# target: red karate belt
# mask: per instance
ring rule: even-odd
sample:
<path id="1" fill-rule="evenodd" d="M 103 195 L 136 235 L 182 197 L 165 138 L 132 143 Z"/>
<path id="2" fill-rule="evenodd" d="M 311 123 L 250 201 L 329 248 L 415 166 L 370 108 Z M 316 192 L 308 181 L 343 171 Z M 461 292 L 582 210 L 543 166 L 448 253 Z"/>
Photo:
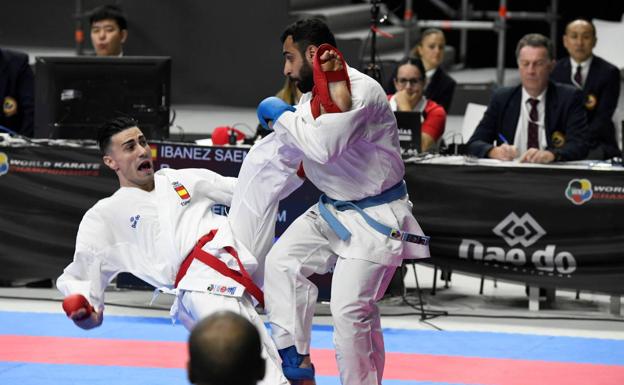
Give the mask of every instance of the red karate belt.
<path id="1" fill-rule="evenodd" d="M 321 115 L 321 104 L 327 113 L 335 113 L 342 112 L 338 106 L 332 100 L 329 89 L 329 83 L 333 82 L 346 81 L 349 91 L 351 91 L 350 82 L 347 71 L 347 66 L 342 54 L 338 49 L 328 44 L 323 44 L 318 47 L 313 60 L 313 72 L 314 86 L 312 90 L 311 110 L 312 114 L 315 119 Z M 343 65 L 342 70 L 336 71 L 324 71 L 320 68 L 322 63 L 320 58 L 322 54 L 329 50 L 334 50 L 337 54 Z"/>
<path id="2" fill-rule="evenodd" d="M 264 308 L 264 298 L 262 290 L 255 284 L 239 259 L 237 251 L 232 246 L 227 246 L 222 249 L 228 253 L 238 262 L 239 271 L 230 268 L 222 261 L 215 256 L 201 249 L 205 244 L 213 239 L 216 234 L 217 230 L 213 229 L 207 234 L 200 238 L 189 254 L 182 263 L 176 277 L 174 286 L 177 287 L 182 278 L 186 275 L 188 269 L 195 258 L 210 267 L 224 276 L 229 277 L 243 286 L 259 303 Z"/>

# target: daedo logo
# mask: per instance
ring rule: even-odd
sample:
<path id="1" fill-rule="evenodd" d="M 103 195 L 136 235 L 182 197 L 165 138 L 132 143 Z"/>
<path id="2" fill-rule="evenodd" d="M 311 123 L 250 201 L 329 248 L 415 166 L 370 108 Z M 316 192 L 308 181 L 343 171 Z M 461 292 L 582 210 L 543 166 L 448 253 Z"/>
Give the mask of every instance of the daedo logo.
<path id="1" fill-rule="evenodd" d="M 477 240 L 471 239 L 462 239 L 459 248 L 459 258 L 479 261 L 485 264 L 529 272 L 537 271 L 538 274 L 554 274 L 569 275 L 575 271 L 577 264 L 573 255 L 568 251 L 557 251 L 556 244 L 546 244 L 542 249 L 537 242 L 548 233 L 542 227 L 528 212 L 519 217 L 516 213 L 512 212 L 493 228 L 493 233 L 502 238 L 509 247 L 488 246 Z"/>
<path id="2" fill-rule="evenodd" d="M 535 243 L 546 233 L 542 227 L 526 212 L 522 217 L 518 217 L 513 211 L 495 227 L 494 226 L 493 232 L 504 239 L 508 245 L 512 247 L 519 244 L 524 247 L 528 247 Z"/>

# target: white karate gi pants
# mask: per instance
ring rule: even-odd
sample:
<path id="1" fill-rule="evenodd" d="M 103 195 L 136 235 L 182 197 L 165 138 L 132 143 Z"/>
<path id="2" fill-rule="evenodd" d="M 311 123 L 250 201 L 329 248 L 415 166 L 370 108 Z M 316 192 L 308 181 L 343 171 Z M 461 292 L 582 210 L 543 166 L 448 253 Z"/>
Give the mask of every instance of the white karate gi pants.
<path id="1" fill-rule="evenodd" d="M 292 157 L 287 154 L 279 141 L 264 139 L 250 150 L 240 170 L 228 218 L 231 230 L 236 240 L 246 247 L 258 260 L 258 268 L 251 275 L 257 285 L 261 287 L 264 273 L 264 257 L 273 243 L 275 232 L 275 224 L 279 201 L 301 185 L 304 181 L 295 174 L 300 161 L 296 160 L 289 161 Z M 196 322 L 218 311 L 229 310 L 248 318 L 259 331 L 263 345 L 262 355 L 266 360 L 266 373 L 261 385 L 284 385 L 289 384 L 288 380 L 284 377 L 278 352 L 252 302 L 248 293 L 239 298 L 196 291 L 183 291 L 179 300 L 178 318 L 190 331 Z"/>
<path id="2" fill-rule="evenodd" d="M 330 306 L 334 325 L 334 341 L 342 385 L 370 385 L 381 384 L 385 355 L 379 312 L 376 302 L 384 295 L 397 266 L 388 266 L 361 259 L 349 258 L 353 256 L 336 257 L 325 234 L 329 230 L 323 220 L 310 214 L 310 210 L 295 221 L 272 248 L 267 257 L 265 284 L 265 298 L 269 319 L 272 325 L 272 336 L 278 349 L 294 345 L 300 354 L 309 354 L 311 329 L 318 289 L 307 277 L 314 273 L 325 274 L 335 265 L 332 282 Z"/>

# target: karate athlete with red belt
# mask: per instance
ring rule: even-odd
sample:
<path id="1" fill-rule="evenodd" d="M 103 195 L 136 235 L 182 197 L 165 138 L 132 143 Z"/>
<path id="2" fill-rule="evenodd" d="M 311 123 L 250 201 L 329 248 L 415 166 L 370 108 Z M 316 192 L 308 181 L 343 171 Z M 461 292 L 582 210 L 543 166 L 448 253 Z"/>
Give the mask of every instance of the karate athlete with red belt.
<path id="1" fill-rule="evenodd" d="M 206 169 L 164 169 L 154 172 L 150 148 L 134 120 L 122 116 L 107 123 L 100 140 L 104 163 L 116 172 L 121 186 L 113 195 L 98 202 L 83 216 L 77 236 L 74 258 L 57 281 L 57 287 L 66 297 L 63 306 L 69 317 L 81 328 L 90 329 L 99 326 L 103 320 L 105 288 L 119 272 L 129 272 L 156 287 L 177 295 L 170 313 L 189 329 L 199 320 L 218 310 L 229 310 L 245 316 L 257 326 L 264 344 L 263 354 L 267 363 L 265 378 L 261 385 L 288 384 L 280 367 L 281 362 L 275 347 L 254 307 L 254 300 L 263 303 L 263 294 L 252 278 L 262 263 L 255 256 L 267 251 L 273 241 L 278 201 L 300 185 L 302 180 L 296 175 L 298 160 L 290 165 L 286 159 L 294 158 L 284 153 L 280 157 L 284 162 L 271 161 L 280 154 L 261 142 L 250 151 L 242 165 L 239 179 L 225 177 Z M 228 217 L 214 214 L 212 208 L 217 204 L 232 205 Z"/>
<path id="2" fill-rule="evenodd" d="M 373 79 L 346 65 L 327 26 L 320 19 L 299 20 L 287 28 L 281 36 L 285 61 L 284 74 L 294 80 L 304 94 L 294 111 L 277 98 L 266 98 L 258 107 L 259 118 L 264 125 L 271 121 L 275 136 L 284 146 L 299 151 L 306 177 L 324 193 L 316 204 L 294 221 L 269 252 L 265 268 L 265 300 L 273 337 L 283 361 L 283 367 L 286 377 L 304 384 L 314 383 L 314 369 L 309 356 L 311 326 L 318 290 L 307 278 L 314 273 L 326 273 L 334 266 L 330 305 L 334 326 L 334 341 L 341 382 L 347 385 L 381 384 L 385 353 L 379 313 L 376 303 L 383 295 L 396 268 L 404 258 L 424 258 L 429 256 L 428 243 L 412 213 L 404 181 L 404 165 L 401 159 L 396 121 L 381 86 Z"/>

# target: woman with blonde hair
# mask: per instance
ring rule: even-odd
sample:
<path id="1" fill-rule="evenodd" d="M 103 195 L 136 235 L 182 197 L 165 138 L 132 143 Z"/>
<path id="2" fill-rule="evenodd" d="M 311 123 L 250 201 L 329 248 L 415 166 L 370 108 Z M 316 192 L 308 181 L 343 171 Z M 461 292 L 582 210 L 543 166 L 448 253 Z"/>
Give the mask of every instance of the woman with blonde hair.
<path id="1" fill-rule="evenodd" d="M 444 33 L 439 29 L 435 28 L 431 28 L 423 31 L 416 46 L 411 50 L 411 55 L 421 59 L 425 67 L 427 82 L 427 87 L 425 90 L 425 96 L 439 104 L 448 112 L 450 107 L 456 83 L 441 67 L 444 56 L 444 48 L 446 44 Z"/>

